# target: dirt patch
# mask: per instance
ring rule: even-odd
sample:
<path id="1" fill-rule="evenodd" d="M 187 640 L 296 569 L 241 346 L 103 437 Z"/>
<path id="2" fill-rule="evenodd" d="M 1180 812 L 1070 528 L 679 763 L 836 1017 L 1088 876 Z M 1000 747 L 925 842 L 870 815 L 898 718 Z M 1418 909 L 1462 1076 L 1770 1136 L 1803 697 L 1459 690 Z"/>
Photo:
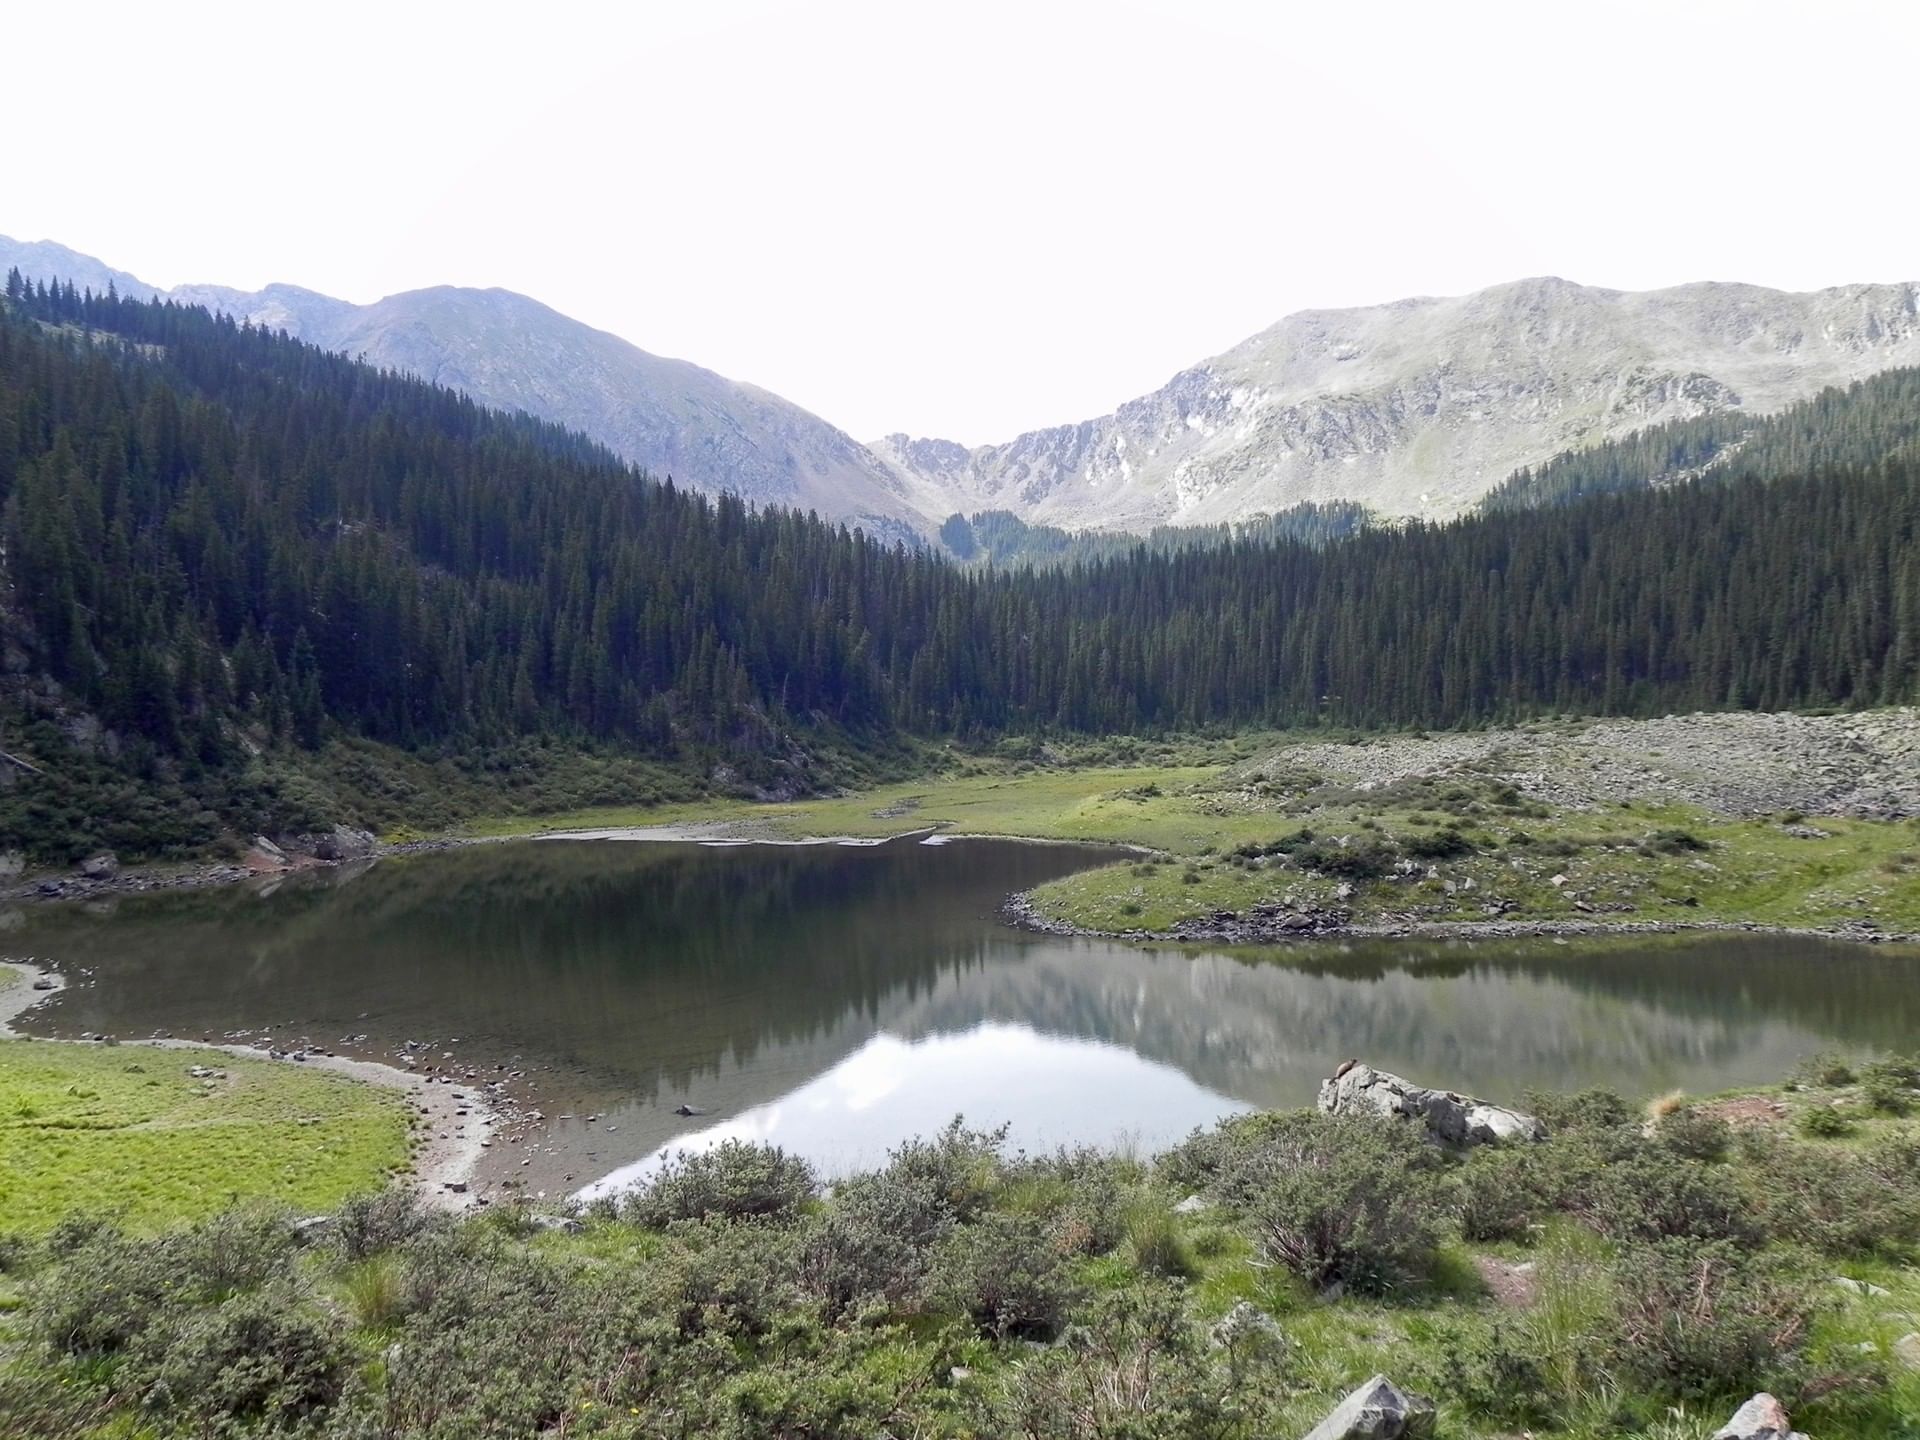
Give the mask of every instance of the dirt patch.
<path id="1" fill-rule="evenodd" d="M 1509 1262 L 1489 1255 L 1474 1255 L 1473 1263 L 1488 1291 L 1497 1304 L 1509 1308 L 1525 1308 L 1533 1304 L 1538 1294 L 1537 1270 L 1533 1262 Z"/>
<path id="2" fill-rule="evenodd" d="M 1785 1123 L 1790 1111 L 1785 1104 L 1758 1096 L 1745 1096 L 1696 1106 L 1696 1113 L 1706 1117 L 1718 1119 L 1732 1126 L 1776 1126 Z"/>

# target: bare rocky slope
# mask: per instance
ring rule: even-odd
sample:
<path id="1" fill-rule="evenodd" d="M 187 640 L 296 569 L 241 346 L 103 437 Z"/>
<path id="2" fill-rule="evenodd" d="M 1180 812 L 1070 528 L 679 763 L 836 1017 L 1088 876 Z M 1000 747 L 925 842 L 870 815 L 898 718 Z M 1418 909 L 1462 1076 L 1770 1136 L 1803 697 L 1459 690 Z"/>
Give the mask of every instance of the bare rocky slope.
<path id="1" fill-rule="evenodd" d="M 1469 771 L 1510 781 L 1555 808 L 1583 810 L 1657 798 L 1735 817 L 1787 812 L 1897 820 L 1920 815 L 1920 709 L 1908 707 L 1826 716 L 1791 713 L 1706 713 L 1641 720 L 1542 721 L 1511 729 L 1415 736 L 1382 736 L 1357 745 L 1318 742 L 1291 745 L 1239 767 L 1235 774 L 1250 784 L 1266 775 L 1307 770 L 1356 787 L 1378 787 L 1411 778 Z"/>
<path id="2" fill-rule="evenodd" d="M 52 242 L 23 243 L 0 237 L 0 273 L 16 265 L 29 280 L 70 280 L 78 286 L 148 298 L 163 294 L 285 331 L 303 340 L 455 388 L 490 406 L 521 410 L 586 434 L 655 474 L 710 492 L 730 490 L 753 502 L 813 510 L 896 539 L 924 534 L 950 511 L 918 494 L 924 484 L 888 465 L 842 431 L 781 397 L 682 360 L 656 356 L 511 291 L 438 287 L 399 294 L 362 307 L 289 284 L 248 292 L 212 285 L 185 285 L 166 292 Z"/>
<path id="3" fill-rule="evenodd" d="M 972 449 L 947 441 L 890 436 L 872 447 L 902 470 L 953 496 L 956 509 L 1006 508 L 1027 519 L 1072 528 L 1142 529 L 1157 524 L 1217 523 L 1313 501 L 1355 500 L 1388 515 L 1444 517 L 1464 510 L 1515 469 L 1653 424 L 1731 409 L 1774 411 L 1829 386 L 1920 360 L 1920 284 L 1857 285 L 1799 294 L 1740 284 L 1697 284 L 1650 292 L 1619 292 L 1544 277 L 1498 286 L 1462 297 L 1409 299 L 1382 306 L 1298 313 L 1103 417 Z"/>

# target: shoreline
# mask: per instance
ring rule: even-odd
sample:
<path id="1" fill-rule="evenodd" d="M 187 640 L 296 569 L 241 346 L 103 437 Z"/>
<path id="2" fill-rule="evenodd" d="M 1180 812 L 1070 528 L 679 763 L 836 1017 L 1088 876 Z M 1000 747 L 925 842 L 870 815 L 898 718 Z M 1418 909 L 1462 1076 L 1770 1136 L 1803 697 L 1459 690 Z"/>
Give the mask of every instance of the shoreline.
<path id="1" fill-rule="evenodd" d="M 299 1062 L 249 1045 L 168 1037 L 120 1040 L 120 1046 L 218 1052 L 237 1058 L 325 1071 L 401 1094 L 409 1111 L 409 1173 L 394 1183 L 406 1185 L 428 1208 L 460 1214 L 481 1204 L 473 1185 L 482 1159 L 493 1138 L 504 1130 L 502 1121 L 479 1087 L 447 1082 L 376 1061 L 329 1054 L 310 1054 Z M 29 961 L 3 960 L 0 967 L 20 975 L 20 980 L 0 991 L 0 1043 L 87 1045 L 98 1042 L 33 1035 L 15 1028 L 15 1020 L 66 990 L 68 982 L 57 972 Z M 52 981 L 50 988 L 34 988 L 39 981 Z"/>
<path id="2" fill-rule="evenodd" d="M 1040 915 L 1034 908 L 1029 891 L 1008 896 L 997 913 L 1004 924 L 1027 932 L 1071 938 L 1101 939 L 1137 943 L 1281 946 L 1333 940 L 1483 940 L 1604 938 L 1675 934 L 1756 934 L 1862 944 L 1920 947 L 1920 934 L 1881 931 L 1867 922 L 1841 927 L 1790 927 L 1755 921 L 1577 920 L 1393 921 L 1355 922 L 1347 912 L 1298 911 L 1269 916 L 1218 916 L 1181 922 L 1167 930 L 1102 930 Z"/>

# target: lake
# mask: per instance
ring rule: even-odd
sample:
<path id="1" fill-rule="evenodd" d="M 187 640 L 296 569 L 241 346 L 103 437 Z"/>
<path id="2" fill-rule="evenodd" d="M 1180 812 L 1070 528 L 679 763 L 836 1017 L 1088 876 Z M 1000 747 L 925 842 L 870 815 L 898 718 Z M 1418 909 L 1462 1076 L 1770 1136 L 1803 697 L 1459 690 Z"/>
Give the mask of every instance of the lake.
<path id="1" fill-rule="evenodd" d="M 21 1023 L 36 1034 L 221 1037 L 240 1030 L 390 1060 L 411 1041 L 433 1062 L 523 1072 L 514 1088 L 546 1118 L 514 1145 L 495 1147 L 482 1189 L 511 1177 L 548 1196 L 642 1177 L 664 1149 L 738 1136 L 783 1144 L 832 1173 L 880 1161 L 890 1147 L 961 1114 L 1029 1149 L 1084 1143 L 1161 1149 L 1197 1126 L 1248 1108 L 1305 1105 L 1339 1060 L 1354 1056 L 1421 1081 L 1512 1101 L 1531 1088 L 1609 1084 L 1631 1094 L 1774 1081 L 1808 1053 L 1908 1048 L 1920 1025 L 1912 957 L 1863 947 L 1766 936 L 1650 937 L 1599 944 L 1381 942 L 1238 950 L 1137 946 L 1023 934 L 995 919 L 1004 895 L 1113 857 L 1112 852 L 978 839 L 930 846 L 911 837 L 881 845 L 736 846 L 573 840 L 511 842 L 403 857 L 251 887 L 179 892 L 6 912 L 0 952 L 52 964 L 78 983 Z"/>

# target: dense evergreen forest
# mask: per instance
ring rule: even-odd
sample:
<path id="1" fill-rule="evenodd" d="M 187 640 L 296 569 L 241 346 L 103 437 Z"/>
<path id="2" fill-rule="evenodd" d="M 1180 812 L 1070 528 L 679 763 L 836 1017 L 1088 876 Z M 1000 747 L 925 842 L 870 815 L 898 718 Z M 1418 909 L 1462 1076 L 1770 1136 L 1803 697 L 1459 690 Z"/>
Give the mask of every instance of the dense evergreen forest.
<path id="1" fill-rule="evenodd" d="M 1240 536 L 1206 548 L 1147 545 L 1053 569 L 971 569 L 802 516 L 684 492 L 567 433 L 192 307 L 28 286 L 11 276 L 0 324 L 0 536 L 5 542 L 3 748 L 36 769 L 1 764 L 0 844 L 49 856 L 105 836 L 138 853 L 203 844 L 216 830 L 290 824 L 281 799 L 247 785 L 267 757 L 349 737 L 418 753 L 473 753 L 537 736 L 755 783 L 825 736 L 864 747 L 911 736 L 971 742 L 1006 733 L 1158 731 L 1246 725 L 1451 726 L 1561 710 L 1648 713 L 1673 709 L 1873 704 L 1913 698 L 1920 683 L 1920 486 L 1912 446 L 1920 389 L 1911 373 L 1821 397 L 1798 434 L 1743 431 L 1743 474 L 1769 454 L 1778 466 L 1753 483 L 1632 488 L 1553 508 L 1500 510 L 1447 525 L 1363 530 L 1337 543 Z M 175 787 L 192 824 L 135 818 L 158 785 Z"/>
<path id="2" fill-rule="evenodd" d="M 1771 478 L 1866 466 L 1885 461 L 1920 459 L 1920 369 L 1892 370 L 1844 388 L 1831 388 L 1778 414 L 1764 417 L 1732 411 L 1659 425 L 1592 449 L 1564 453 L 1536 468 L 1522 468 L 1487 495 L 1481 506 L 1487 510 L 1532 508 L 1700 478 L 1724 481 Z"/>

